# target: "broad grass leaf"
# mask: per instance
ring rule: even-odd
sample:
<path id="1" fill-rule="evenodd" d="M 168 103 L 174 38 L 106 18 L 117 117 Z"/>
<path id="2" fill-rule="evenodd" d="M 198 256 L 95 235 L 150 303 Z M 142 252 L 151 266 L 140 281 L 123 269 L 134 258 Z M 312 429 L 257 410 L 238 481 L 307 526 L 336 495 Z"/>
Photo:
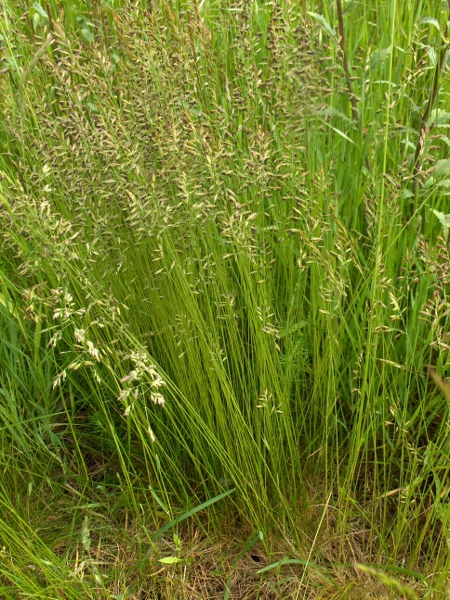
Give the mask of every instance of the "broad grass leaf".
<path id="1" fill-rule="evenodd" d="M 308 12 L 308 15 L 320 23 L 329 34 L 330 36 L 334 37 L 336 36 L 336 32 L 335 28 L 332 27 L 323 16 L 317 13 L 313 12 Z"/>
<path id="2" fill-rule="evenodd" d="M 434 175 L 437 177 L 442 177 L 450 173 L 450 159 L 441 159 L 436 162 L 435 170 L 434 171 Z"/>
<path id="3" fill-rule="evenodd" d="M 93 32 L 88 28 L 86 27 L 81 29 L 80 33 L 83 40 L 87 42 L 88 43 L 92 43 L 96 40 L 95 39 Z"/>
<path id="4" fill-rule="evenodd" d="M 168 556 L 170 557 L 167 557 L 160 559 L 159 560 L 160 563 L 170 565 L 182 562 L 182 559 L 178 557 L 172 556 Z"/>
<path id="5" fill-rule="evenodd" d="M 446 229 L 450 229 L 450 214 L 445 214 L 434 209 L 433 208 L 433 212 L 440 222 L 443 228 Z"/>
<path id="6" fill-rule="evenodd" d="M 392 47 L 390 46 L 384 49 L 379 49 L 373 52 L 370 56 L 370 68 L 372 69 L 376 68 L 379 64 L 383 64 L 390 55 L 392 51 Z"/>
<path id="7" fill-rule="evenodd" d="M 12 305 L 11 301 L 10 301 L 6 295 L 7 294 L 0 293 L 0 304 L 12 315 L 17 318 L 18 317 L 18 313 L 17 312 Z"/>
<path id="8" fill-rule="evenodd" d="M 432 125 L 433 124 L 438 125 L 442 125 L 446 123 L 450 120 L 450 112 L 440 109 L 434 109 L 431 113 L 431 114 L 428 120 L 428 126 Z"/>
<path id="9" fill-rule="evenodd" d="M 39 3 L 35 2 L 32 6 L 36 11 L 38 13 L 44 18 L 48 20 L 48 16 L 47 12 L 43 9 Z"/>
<path id="10" fill-rule="evenodd" d="M 438 20 L 432 17 L 425 17 L 421 19 L 420 23 L 423 24 L 428 24 L 433 25 L 440 33 L 441 29 L 441 28 Z"/>

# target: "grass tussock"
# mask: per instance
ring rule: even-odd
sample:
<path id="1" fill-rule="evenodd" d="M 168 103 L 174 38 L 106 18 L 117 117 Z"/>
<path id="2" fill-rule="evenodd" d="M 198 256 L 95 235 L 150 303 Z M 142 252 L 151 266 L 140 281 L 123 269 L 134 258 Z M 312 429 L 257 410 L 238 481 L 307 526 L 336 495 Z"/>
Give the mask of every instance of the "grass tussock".
<path id="1" fill-rule="evenodd" d="M 445 598 L 448 593 L 449 393 L 449 162 L 448 3 L 373 3 L 165 1 L 6 2 L 1 9 L 0 134 L 0 467 L 0 594 L 5 598 L 395 598 Z"/>

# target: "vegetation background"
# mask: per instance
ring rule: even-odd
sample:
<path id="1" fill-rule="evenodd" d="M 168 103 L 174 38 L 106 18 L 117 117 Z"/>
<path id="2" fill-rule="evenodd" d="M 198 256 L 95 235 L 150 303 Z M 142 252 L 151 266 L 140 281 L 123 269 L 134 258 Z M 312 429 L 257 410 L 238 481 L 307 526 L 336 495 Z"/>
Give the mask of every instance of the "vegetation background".
<path id="1" fill-rule="evenodd" d="M 450 313 L 449 2 L 445 0 L 272 0 L 47 0 L 2 0 L 0 7 L 0 108 L 0 245 L 0 596 L 5 599 L 344 598 L 449 598 L 449 433 Z"/>

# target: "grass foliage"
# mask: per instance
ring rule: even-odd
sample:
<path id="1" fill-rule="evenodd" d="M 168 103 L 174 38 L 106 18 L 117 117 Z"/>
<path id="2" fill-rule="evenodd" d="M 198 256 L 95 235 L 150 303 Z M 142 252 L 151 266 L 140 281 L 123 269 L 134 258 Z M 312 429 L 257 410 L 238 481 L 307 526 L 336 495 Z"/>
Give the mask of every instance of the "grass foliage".
<path id="1" fill-rule="evenodd" d="M 444 598 L 449 591 L 449 430 L 450 304 L 449 11 L 448 1 L 355 1 L 111 0 L 29 2 L 5 0 L 1 6 L 0 141 L 0 467 L 0 595 L 4 598 Z"/>

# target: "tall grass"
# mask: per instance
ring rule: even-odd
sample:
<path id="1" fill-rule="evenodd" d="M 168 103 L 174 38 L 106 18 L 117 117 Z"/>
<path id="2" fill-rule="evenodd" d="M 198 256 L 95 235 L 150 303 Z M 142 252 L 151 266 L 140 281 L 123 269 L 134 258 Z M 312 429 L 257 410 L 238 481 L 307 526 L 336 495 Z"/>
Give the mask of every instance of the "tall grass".
<path id="1" fill-rule="evenodd" d="M 179 597 L 177 564 L 196 567 L 182 558 L 181 524 L 197 524 L 212 545 L 233 534 L 246 552 L 262 541 L 268 562 L 251 597 L 360 597 L 355 581 L 365 581 L 365 594 L 380 594 L 377 582 L 400 593 L 440 598 L 447 594 L 448 546 L 449 411 L 445 381 L 449 366 L 449 111 L 447 2 L 259 2 L 190 1 L 29 3 L 6 0 L 2 7 L 1 42 L 4 52 L 1 82 L 3 120 L 0 126 L 2 246 L 0 280 L 1 505 L 2 593 L 5 597 L 139 597 L 150 571 L 168 563 L 157 563 L 173 529 L 172 564 L 152 585 L 167 597 Z M 277 593 L 265 579 L 289 563 L 299 568 Z M 123 560 L 111 560 L 114 544 L 123 550 Z M 280 552 L 292 562 L 275 562 Z M 392 580 L 373 565 L 399 577 Z"/>

